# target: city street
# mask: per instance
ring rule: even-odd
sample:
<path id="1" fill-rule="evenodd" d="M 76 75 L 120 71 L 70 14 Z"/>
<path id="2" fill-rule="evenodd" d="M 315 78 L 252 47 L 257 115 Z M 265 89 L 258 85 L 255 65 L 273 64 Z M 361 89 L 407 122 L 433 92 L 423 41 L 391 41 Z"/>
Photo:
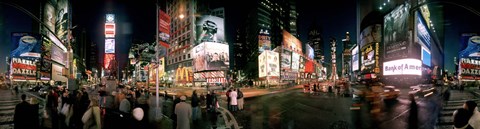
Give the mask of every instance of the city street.
<path id="1" fill-rule="evenodd" d="M 419 124 L 415 127 L 422 128 L 433 128 L 436 121 L 435 116 L 438 112 L 439 96 L 432 96 L 428 98 L 422 98 L 417 100 L 416 107 L 418 108 L 413 109 L 410 100 L 400 97 L 397 100 L 384 103 L 380 114 L 376 115 L 369 113 L 369 107 L 367 103 L 363 102 L 360 110 L 350 110 L 353 100 L 349 97 L 342 97 L 336 96 L 332 93 L 322 93 L 315 95 L 307 93 L 303 93 L 303 90 L 293 90 L 287 92 L 262 96 L 256 98 L 246 99 L 245 104 L 245 110 L 235 114 L 239 124 L 245 128 L 294 128 L 298 129 L 309 128 L 330 128 L 333 126 L 347 126 L 350 128 L 373 129 L 377 128 L 382 129 L 402 129 L 409 128 L 410 124 Z M 417 118 L 410 116 L 412 112 L 418 112 Z"/>

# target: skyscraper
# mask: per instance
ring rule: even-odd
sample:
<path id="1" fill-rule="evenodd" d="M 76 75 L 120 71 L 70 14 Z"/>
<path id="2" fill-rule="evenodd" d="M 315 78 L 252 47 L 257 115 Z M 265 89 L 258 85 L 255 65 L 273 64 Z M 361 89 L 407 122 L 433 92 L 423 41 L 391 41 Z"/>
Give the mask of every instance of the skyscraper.
<path id="1" fill-rule="evenodd" d="M 313 24 L 310 29 L 308 33 L 308 39 L 307 43 L 311 46 L 313 47 L 315 55 L 314 56 L 315 61 L 322 63 L 324 58 L 323 37 L 322 39 L 320 28 L 315 24 Z"/>

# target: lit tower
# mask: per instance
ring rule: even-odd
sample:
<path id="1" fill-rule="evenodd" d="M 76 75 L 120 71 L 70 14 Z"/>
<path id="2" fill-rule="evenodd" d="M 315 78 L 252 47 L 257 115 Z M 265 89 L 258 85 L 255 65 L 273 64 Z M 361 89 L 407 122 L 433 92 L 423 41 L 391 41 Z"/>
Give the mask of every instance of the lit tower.
<path id="1" fill-rule="evenodd" d="M 115 15 L 113 14 L 106 14 L 105 31 L 105 44 L 104 67 L 104 73 L 106 73 L 106 76 L 111 76 L 115 77 L 117 71 L 115 70 L 118 68 L 116 68 L 115 51 Z"/>
<path id="2" fill-rule="evenodd" d="M 335 83 L 335 81 L 337 77 L 336 62 L 336 39 L 332 37 L 330 40 L 331 46 L 332 62 L 331 67 L 332 65 L 332 71 L 331 78 Z"/>

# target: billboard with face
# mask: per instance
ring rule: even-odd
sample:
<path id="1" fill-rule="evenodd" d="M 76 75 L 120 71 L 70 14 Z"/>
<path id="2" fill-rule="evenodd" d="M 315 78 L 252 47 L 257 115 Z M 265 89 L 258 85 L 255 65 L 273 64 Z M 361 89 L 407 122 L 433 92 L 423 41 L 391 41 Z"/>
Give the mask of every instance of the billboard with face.
<path id="1" fill-rule="evenodd" d="M 32 58 L 17 57 L 13 57 L 11 60 L 11 77 L 16 80 L 36 80 L 37 70 L 37 65 L 38 59 Z"/>
<path id="2" fill-rule="evenodd" d="M 260 34 L 258 37 L 259 52 L 261 53 L 266 50 L 271 50 L 271 43 L 270 36 L 265 34 Z"/>
<path id="3" fill-rule="evenodd" d="M 105 39 L 105 53 L 115 53 L 115 39 Z"/>
<path id="4" fill-rule="evenodd" d="M 406 3 L 399 6 L 391 12 L 384 17 L 384 34 L 385 60 L 390 60 L 399 59 L 408 55 L 408 47 L 410 42 L 409 37 L 408 25 L 408 21 L 410 5 Z"/>
<path id="5" fill-rule="evenodd" d="M 297 72 L 299 69 L 300 61 L 299 63 L 300 59 L 300 55 L 296 53 L 292 53 L 292 62 L 291 67 L 292 71 Z"/>
<path id="6" fill-rule="evenodd" d="M 228 70 L 229 66 L 229 52 L 228 45 L 226 44 L 210 42 L 205 42 L 195 47 L 192 52 L 194 56 L 194 67 L 195 71 L 212 70 Z"/>
<path id="7" fill-rule="evenodd" d="M 362 31 L 360 35 L 360 47 L 362 47 L 370 43 L 374 43 L 381 42 L 381 38 L 382 38 L 381 32 L 382 26 L 379 24 L 374 24 L 369 26 Z"/>
<path id="8" fill-rule="evenodd" d="M 65 65 L 66 63 L 66 58 L 67 60 L 66 53 L 57 46 L 55 45 L 51 45 L 51 59 L 56 62 L 60 64 Z"/>
<path id="9" fill-rule="evenodd" d="M 197 19 L 196 24 L 196 42 L 195 46 L 203 42 L 210 42 L 223 43 L 225 42 L 224 29 L 224 19 L 222 18 L 210 15 L 204 15 Z"/>
<path id="10" fill-rule="evenodd" d="M 302 53 L 302 45 L 300 41 L 301 40 L 299 40 L 294 36 L 285 30 L 284 29 L 282 33 L 283 37 L 283 41 L 282 46 L 285 48 L 287 48 L 297 53 Z"/>
<path id="11" fill-rule="evenodd" d="M 285 69 L 290 70 L 291 68 L 291 59 L 292 61 L 291 57 L 292 59 L 291 55 L 292 57 L 292 52 L 287 50 L 283 49 L 283 51 L 281 55 L 281 65 L 282 69 Z"/>
<path id="12" fill-rule="evenodd" d="M 13 44 L 13 49 L 10 54 L 10 57 L 14 57 L 31 58 L 39 58 L 41 57 L 42 39 L 40 35 L 31 33 L 12 33 L 12 38 L 11 40 Z"/>
<path id="13" fill-rule="evenodd" d="M 44 60 L 40 63 L 41 65 L 39 70 L 40 75 L 40 79 L 43 80 L 50 80 L 51 78 L 52 63 L 48 61 Z"/>
<path id="14" fill-rule="evenodd" d="M 53 31 L 55 36 L 56 35 L 59 39 L 59 40 L 65 42 L 67 39 L 67 31 L 69 24 L 69 5 L 68 0 L 47 0 L 47 1 L 44 7 L 43 20 L 44 23 L 46 23 L 46 28 L 47 28 Z M 49 35 L 50 39 L 54 40 L 51 33 L 47 30 L 45 29 L 44 33 L 48 35 Z"/>
<path id="15" fill-rule="evenodd" d="M 266 57 L 266 61 L 267 67 L 266 65 L 267 71 L 267 76 L 278 76 L 276 77 L 280 76 L 279 58 L 279 53 L 271 51 L 265 51 L 267 55 Z"/>
<path id="16" fill-rule="evenodd" d="M 309 59 L 314 59 L 314 49 L 308 44 L 306 44 L 306 54 Z"/>
<path id="17" fill-rule="evenodd" d="M 115 59 L 115 54 L 105 54 L 104 57 L 104 68 L 106 69 L 110 69 L 111 61 Z"/>

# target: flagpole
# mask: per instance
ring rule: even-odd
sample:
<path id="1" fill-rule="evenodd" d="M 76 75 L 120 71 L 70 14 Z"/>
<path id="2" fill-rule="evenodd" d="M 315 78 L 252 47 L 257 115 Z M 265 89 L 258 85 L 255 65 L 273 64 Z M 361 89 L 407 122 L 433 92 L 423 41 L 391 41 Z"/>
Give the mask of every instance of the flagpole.
<path id="1" fill-rule="evenodd" d="M 156 24 L 156 33 L 155 37 L 156 41 L 155 42 L 157 47 L 156 48 L 156 57 L 157 66 L 155 72 L 156 70 L 156 77 L 155 75 L 156 85 L 156 118 L 161 118 L 161 112 L 159 104 L 159 82 L 158 77 L 159 71 L 158 66 L 159 68 L 159 63 L 160 63 L 158 58 L 159 58 L 158 48 L 159 46 L 158 38 L 159 34 L 159 16 L 159 11 L 158 0 L 157 0 L 155 6 L 156 4 Z M 166 98 L 165 99 L 166 101 Z"/>

